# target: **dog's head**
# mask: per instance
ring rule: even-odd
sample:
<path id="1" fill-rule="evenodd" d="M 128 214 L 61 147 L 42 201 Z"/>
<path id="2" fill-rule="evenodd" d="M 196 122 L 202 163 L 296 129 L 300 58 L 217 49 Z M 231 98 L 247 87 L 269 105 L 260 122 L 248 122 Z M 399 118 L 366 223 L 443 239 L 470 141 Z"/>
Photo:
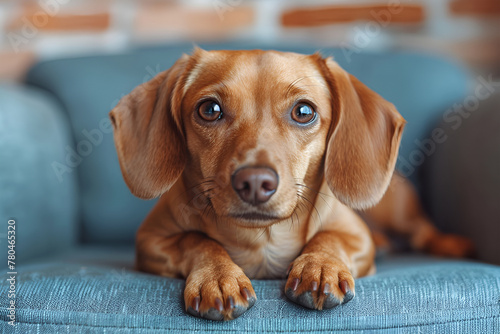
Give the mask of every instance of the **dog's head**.
<path id="1" fill-rule="evenodd" d="M 168 70 L 138 87 L 120 101 L 110 114 L 115 130 L 115 141 L 124 179 L 133 193 L 140 198 L 154 198 L 166 192 L 181 176 L 189 188 L 196 188 L 208 199 L 218 217 L 231 217 L 244 226 L 266 226 L 291 216 L 296 209 L 305 188 L 316 192 L 324 177 L 337 199 L 351 208 L 359 209 L 369 207 L 381 199 L 389 183 L 396 160 L 402 130 L 405 122 L 393 106 L 342 69 L 331 59 L 323 59 L 319 54 L 307 55 L 269 51 L 205 51 L 197 48 L 191 56 L 185 55 Z"/>

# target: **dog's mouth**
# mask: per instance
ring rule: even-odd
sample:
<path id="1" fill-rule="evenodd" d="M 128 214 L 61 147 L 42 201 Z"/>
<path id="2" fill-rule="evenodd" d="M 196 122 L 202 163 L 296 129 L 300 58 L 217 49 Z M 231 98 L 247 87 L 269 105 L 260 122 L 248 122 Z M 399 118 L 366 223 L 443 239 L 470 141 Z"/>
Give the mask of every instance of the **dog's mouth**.
<path id="1" fill-rule="evenodd" d="M 278 220 L 282 218 L 277 216 L 265 213 L 257 212 L 245 212 L 247 213 L 231 214 L 230 215 L 231 217 L 236 219 L 248 221 L 253 222 L 268 222 Z"/>

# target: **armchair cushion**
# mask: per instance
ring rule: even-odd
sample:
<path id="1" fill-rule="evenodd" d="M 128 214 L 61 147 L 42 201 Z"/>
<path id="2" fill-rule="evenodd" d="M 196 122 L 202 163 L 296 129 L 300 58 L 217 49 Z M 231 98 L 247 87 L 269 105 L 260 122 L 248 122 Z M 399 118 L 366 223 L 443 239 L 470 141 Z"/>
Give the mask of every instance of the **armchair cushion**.
<path id="1" fill-rule="evenodd" d="M 71 170 L 64 180 L 58 178 L 56 161 L 65 164 L 66 152 L 64 148 L 72 143 L 70 131 L 66 116 L 54 99 L 38 89 L 4 85 L 0 87 L 0 215 L 2 230 L 0 234 L 3 255 L 7 253 L 6 244 L 7 221 L 12 218 L 16 223 L 16 258 L 21 261 L 66 248 L 74 243 L 76 239 L 78 206 L 78 195 L 75 170 Z M 8 261 L 0 261 L 0 267 L 6 266 Z"/>
<path id="2" fill-rule="evenodd" d="M 229 322 L 215 322 L 192 317 L 184 312 L 183 299 L 184 280 L 166 278 L 132 271 L 128 265 L 123 266 L 124 259 L 131 255 L 131 250 L 110 253 L 103 249 L 88 248 L 62 259 L 23 267 L 19 269 L 19 289 L 17 297 L 17 324 L 13 332 L 8 323 L 6 307 L 0 310 L 0 331 L 10 329 L 10 333 L 58 332 L 163 333 L 238 333 L 269 332 L 288 333 L 292 332 L 323 333 L 339 332 L 352 333 L 374 332 L 381 333 L 403 332 L 414 333 L 496 333 L 500 331 L 500 267 L 477 263 L 413 256 L 402 256 L 384 259 L 378 262 L 378 274 L 356 280 L 356 297 L 349 303 L 330 310 L 318 311 L 309 310 L 289 302 L 283 293 L 283 280 L 253 280 L 258 300 L 254 307 L 237 319 Z M 4 278 L 0 282 L 0 288 L 6 291 L 8 282 Z M 6 294 L 1 294 L 0 299 L 1 305 L 6 305 Z M 108 264 L 115 262 L 123 265 L 115 266 Z"/>

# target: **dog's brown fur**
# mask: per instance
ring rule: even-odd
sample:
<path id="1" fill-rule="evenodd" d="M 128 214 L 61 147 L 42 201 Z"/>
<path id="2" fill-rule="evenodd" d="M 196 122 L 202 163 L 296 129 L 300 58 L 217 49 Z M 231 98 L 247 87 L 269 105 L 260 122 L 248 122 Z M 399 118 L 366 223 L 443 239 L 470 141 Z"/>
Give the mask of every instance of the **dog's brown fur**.
<path id="1" fill-rule="evenodd" d="M 442 236 L 425 218 L 413 190 L 405 180 L 397 176 L 392 178 L 391 191 L 382 199 L 391 180 L 405 121 L 393 106 L 342 69 L 331 59 L 324 59 L 317 54 L 311 56 L 270 51 L 205 51 L 197 48 L 191 56 L 185 55 L 169 69 L 136 89 L 122 100 L 110 114 L 115 130 L 115 141 L 124 179 L 133 193 L 142 199 L 162 196 L 137 233 L 137 269 L 169 277 L 187 278 L 184 294 L 186 309 L 193 314 L 214 319 L 231 319 L 239 315 L 255 302 L 255 294 L 249 278 L 279 278 L 288 276 L 285 290 L 290 299 L 305 306 L 320 309 L 346 302 L 354 296 L 355 285 L 354 278 L 374 273 L 375 246 L 367 226 L 354 210 L 369 208 L 381 200 L 381 204 L 363 213 L 381 227 L 407 233 L 416 249 L 428 249 L 441 254 L 462 255 L 470 244 L 458 237 Z M 281 179 L 277 191 L 269 201 L 256 208 L 242 201 L 231 187 L 230 176 L 241 166 L 266 166 L 274 169 Z M 290 118 L 291 107 L 299 100 L 308 102 L 318 114 L 317 122 L 305 127 L 293 123 Z M 209 123 L 199 120 L 196 108 L 203 99 L 214 99 L 223 107 L 224 119 Z M 275 217 L 265 220 L 245 220 L 240 215 L 257 211 Z M 439 238 L 447 238 L 449 245 L 440 250 Z"/>

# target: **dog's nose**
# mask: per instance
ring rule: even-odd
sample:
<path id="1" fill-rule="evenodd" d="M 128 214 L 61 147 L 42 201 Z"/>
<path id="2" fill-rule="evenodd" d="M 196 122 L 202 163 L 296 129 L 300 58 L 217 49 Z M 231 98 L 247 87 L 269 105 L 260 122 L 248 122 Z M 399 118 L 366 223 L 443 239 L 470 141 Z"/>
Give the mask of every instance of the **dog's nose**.
<path id="1" fill-rule="evenodd" d="M 273 169 L 265 167 L 247 167 L 236 170 L 232 177 L 232 186 L 242 200 L 253 205 L 256 205 L 267 202 L 276 191 L 279 182 L 277 173 Z"/>

